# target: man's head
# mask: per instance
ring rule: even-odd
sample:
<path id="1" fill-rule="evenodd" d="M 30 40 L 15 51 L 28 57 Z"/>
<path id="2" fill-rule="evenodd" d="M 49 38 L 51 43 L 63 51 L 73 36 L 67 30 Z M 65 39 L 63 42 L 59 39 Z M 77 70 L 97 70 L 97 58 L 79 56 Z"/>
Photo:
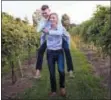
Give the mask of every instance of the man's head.
<path id="1" fill-rule="evenodd" d="M 43 5 L 41 8 L 41 12 L 43 17 L 47 19 L 48 18 L 50 14 L 50 10 L 48 5 Z"/>

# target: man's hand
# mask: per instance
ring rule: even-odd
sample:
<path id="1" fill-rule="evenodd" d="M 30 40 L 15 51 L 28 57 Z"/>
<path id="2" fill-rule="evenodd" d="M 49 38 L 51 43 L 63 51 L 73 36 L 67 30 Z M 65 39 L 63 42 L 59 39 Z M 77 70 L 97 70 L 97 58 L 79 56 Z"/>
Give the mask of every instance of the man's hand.
<path id="1" fill-rule="evenodd" d="M 48 33 L 50 31 L 46 28 L 44 29 L 43 30 L 44 33 Z"/>

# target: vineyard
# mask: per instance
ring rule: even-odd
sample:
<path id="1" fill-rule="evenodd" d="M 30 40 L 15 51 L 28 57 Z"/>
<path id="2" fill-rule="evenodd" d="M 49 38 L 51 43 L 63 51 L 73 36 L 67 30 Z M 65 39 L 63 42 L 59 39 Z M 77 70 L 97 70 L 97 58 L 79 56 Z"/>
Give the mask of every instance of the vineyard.
<path id="1" fill-rule="evenodd" d="M 66 83 L 67 97 L 63 98 L 59 96 L 56 97 L 57 100 L 65 100 L 63 99 L 70 100 L 76 99 L 81 100 L 85 100 L 89 99 L 94 100 L 110 100 L 111 83 L 110 79 L 111 67 L 111 24 L 110 26 L 111 20 L 111 8 L 99 5 L 98 5 L 96 10 L 93 14 L 93 15 L 90 19 L 85 21 L 79 25 L 65 25 L 68 26 L 68 30 L 71 36 L 71 53 L 73 61 L 74 69 L 75 73 L 75 77 L 74 79 L 70 79 L 66 72 Z M 2 59 L 1 64 L 2 62 L 1 68 L 2 66 L 2 100 L 9 99 L 9 100 L 14 99 L 18 99 L 29 100 L 34 99 L 39 100 L 44 99 L 42 100 L 51 99 L 47 95 L 50 89 L 49 82 L 49 76 L 47 64 L 46 55 L 45 55 L 43 64 L 42 79 L 38 81 L 39 80 L 33 79 L 35 71 L 36 55 L 37 49 L 39 48 L 40 42 L 40 34 L 36 32 L 36 30 L 34 26 L 30 25 L 27 19 L 22 20 L 19 18 L 15 18 L 12 16 L 4 12 L 2 12 L 2 33 L 1 31 L 2 39 L 1 44 Z M 58 72 L 57 74 L 57 80 L 58 78 Z"/>
<path id="2" fill-rule="evenodd" d="M 15 18 L 10 15 L 7 15 L 9 14 L 3 12 L 2 15 L 2 74 L 7 73 L 9 69 L 9 68 L 17 66 L 17 64 L 22 63 L 23 60 L 29 56 L 30 56 L 29 53 L 30 55 L 33 51 L 34 53 L 37 48 L 38 48 L 39 44 L 39 35 L 38 37 L 35 29 L 35 28 L 30 25 L 28 25 L 28 21 L 26 20 L 22 20 L 19 18 Z"/>
<path id="3" fill-rule="evenodd" d="M 102 53 L 106 54 L 110 56 L 111 54 L 111 36 L 110 31 L 111 33 L 111 27 L 110 23 L 111 21 L 110 19 L 111 11 L 110 7 L 105 7 L 98 5 L 97 7 L 97 11 L 94 13 L 92 18 L 91 19 L 84 22 L 80 25 L 75 27 L 71 30 L 73 34 L 71 35 L 79 35 L 81 36 L 83 41 L 87 44 L 96 46 L 98 50 Z"/>

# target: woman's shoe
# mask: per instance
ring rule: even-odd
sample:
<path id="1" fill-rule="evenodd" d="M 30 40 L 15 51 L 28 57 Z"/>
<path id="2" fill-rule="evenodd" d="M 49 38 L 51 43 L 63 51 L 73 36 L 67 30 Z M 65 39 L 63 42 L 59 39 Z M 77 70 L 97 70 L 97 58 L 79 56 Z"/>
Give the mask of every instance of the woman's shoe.
<path id="1" fill-rule="evenodd" d="M 48 95 L 52 97 L 52 96 L 56 96 L 57 95 L 56 92 L 50 92 Z"/>
<path id="2" fill-rule="evenodd" d="M 60 95 L 64 97 L 66 97 L 66 92 L 65 88 L 60 88 Z"/>

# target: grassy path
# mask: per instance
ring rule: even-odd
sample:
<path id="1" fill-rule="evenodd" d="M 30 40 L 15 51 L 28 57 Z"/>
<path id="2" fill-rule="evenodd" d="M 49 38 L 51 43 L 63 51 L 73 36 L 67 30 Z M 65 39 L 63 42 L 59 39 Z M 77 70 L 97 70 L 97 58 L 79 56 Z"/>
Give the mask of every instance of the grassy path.
<path id="1" fill-rule="evenodd" d="M 24 93 L 19 95 L 23 100 L 78 100 L 103 100 L 107 99 L 107 93 L 104 91 L 106 91 L 100 84 L 100 79 L 94 76 L 92 73 L 91 65 L 88 63 L 87 59 L 84 55 L 83 53 L 78 50 L 71 49 L 71 51 L 74 67 L 75 73 L 75 77 L 74 79 L 70 79 L 66 73 L 66 79 L 65 84 L 66 82 L 67 97 L 65 98 L 59 96 L 52 98 L 49 97 L 48 94 L 50 91 L 50 86 L 49 73 L 47 63 L 46 57 L 44 58 L 43 69 L 41 75 L 42 73 L 42 77 L 41 80 L 33 80 L 34 82 L 33 87 L 29 89 L 25 90 L 25 92 Z M 57 87 L 58 85 L 58 71 L 56 70 Z M 59 92 L 59 87 L 58 86 L 58 90 L 57 92 Z M 72 45 L 74 45 L 73 43 L 72 41 Z M 65 68 L 67 67 L 66 65 Z"/>

